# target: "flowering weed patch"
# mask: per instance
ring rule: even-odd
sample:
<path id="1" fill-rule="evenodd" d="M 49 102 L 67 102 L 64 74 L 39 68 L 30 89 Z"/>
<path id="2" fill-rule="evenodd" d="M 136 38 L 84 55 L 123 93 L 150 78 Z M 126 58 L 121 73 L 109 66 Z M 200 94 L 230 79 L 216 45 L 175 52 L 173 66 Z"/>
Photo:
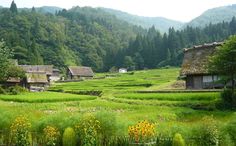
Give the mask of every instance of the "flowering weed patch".
<path id="1" fill-rule="evenodd" d="M 31 126 L 31 124 L 27 118 L 23 116 L 20 116 L 16 118 L 12 124 L 10 128 L 10 131 L 12 142 L 13 143 L 18 146 L 29 146 L 30 144 L 30 131 L 29 133 Z"/>
<path id="2" fill-rule="evenodd" d="M 129 126 L 128 131 L 128 132 L 131 142 L 140 143 L 147 143 L 153 141 L 155 137 L 155 124 L 151 123 L 146 120 L 142 121 L 133 126 Z"/>
<path id="3" fill-rule="evenodd" d="M 48 146 L 56 146 L 56 145 L 58 142 L 60 137 L 60 133 L 56 127 L 51 126 L 47 126 L 47 127 L 43 129 L 44 137 L 45 145 Z"/>

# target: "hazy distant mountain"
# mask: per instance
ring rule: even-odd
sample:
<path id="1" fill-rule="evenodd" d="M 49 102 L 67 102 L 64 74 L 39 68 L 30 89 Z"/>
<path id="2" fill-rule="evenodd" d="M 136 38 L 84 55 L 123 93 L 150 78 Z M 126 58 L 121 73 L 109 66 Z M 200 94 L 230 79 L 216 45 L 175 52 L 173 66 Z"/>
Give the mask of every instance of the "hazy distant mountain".
<path id="1" fill-rule="evenodd" d="M 44 6 L 40 7 L 37 7 L 35 8 L 37 12 L 45 14 L 48 13 L 54 14 L 60 10 L 64 9 L 62 8 L 61 8 L 53 6 Z M 19 11 L 31 11 L 32 8 L 18 8 Z M 7 8 L 5 7 L 4 7 L 0 6 L 0 8 Z"/>
<path id="2" fill-rule="evenodd" d="M 210 23 L 215 24 L 224 21 L 231 21 L 233 16 L 236 16 L 236 4 L 233 4 L 235 5 L 219 7 L 211 9 L 208 10 L 198 17 L 194 19 L 185 25 L 187 25 L 197 27 L 199 27 L 197 26 L 203 27 L 208 24 Z"/>
<path id="3" fill-rule="evenodd" d="M 45 6 L 41 7 L 37 7 L 36 10 L 37 12 L 44 13 L 49 13 L 54 14 L 59 11 L 63 9 L 64 8 L 61 8 L 53 6 Z"/>
<path id="4" fill-rule="evenodd" d="M 184 23 L 177 21 L 168 19 L 161 17 L 146 17 L 134 15 L 128 14 L 128 13 L 117 10 L 110 9 L 106 8 L 99 8 L 109 13 L 114 15 L 119 19 L 124 20 L 131 24 L 138 25 L 139 25 L 145 28 L 149 28 L 153 26 L 153 25 L 162 32 L 167 32 L 170 26 L 171 27 L 175 27 L 173 28 L 177 29 L 181 28 L 184 24 Z"/>

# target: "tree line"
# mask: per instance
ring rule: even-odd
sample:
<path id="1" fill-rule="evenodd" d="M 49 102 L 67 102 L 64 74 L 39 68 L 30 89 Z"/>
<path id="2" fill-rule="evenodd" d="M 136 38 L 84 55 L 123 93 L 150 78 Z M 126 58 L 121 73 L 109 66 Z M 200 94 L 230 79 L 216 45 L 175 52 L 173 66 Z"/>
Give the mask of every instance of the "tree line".
<path id="1" fill-rule="evenodd" d="M 236 20 L 234 16 L 230 22 L 224 22 L 216 24 L 211 24 L 207 25 L 203 28 L 193 27 L 188 26 L 181 30 L 176 30 L 170 27 L 168 33 L 164 33 L 163 35 L 157 30 L 153 27 L 147 30 L 147 32 L 143 35 L 137 35 L 136 39 L 129 42 L 129 47 L 124 50 L 123 51 L 121 56 L 123 56 L 123 63 L 118 65 L 123 65 L 131 69 L 136 69 L 153 68 L 167 66 L 167 65 L 174 66 L 180 66 L 182 62 L 183 56 L 183 48 L 189 48 L 195 45 L 199 45 L 201 44 L 214 42 L 223 41 L 231 35 L 236 34 Z"/>
<path id="2" fill-rule="evenodd" d="M 8 47 L 14 49 L 14 58 L 18 60 L 20 64 L 52 64 L 62 70 L 69 65 L 79 65 L 90 66 L 96 71 L 101 72 L 110 70 L 112 68 L 126 67 L 131 70 L 134 69 L 155 68 L 169 65 L 174 66 L 178 66 L 181 64 L 183 55 L 183 48 L 208 42 L 222 41 L 229 36 L 236 33 L 236 21 L 234 17 L 230 22 L 224 22 L 216 24 L 210 24 L 203 28 L 187 27 L 181 30 L 177 30 L 170 28 L 168 33 L 161 34 L 154 26 L 149 29 L 144 29 L 139 26 L 132 25 L 124 21 L 119 20 L 114 16 L 100 9 L 96 9 L 88 7 L 75 7 L 69 10 L 64 10 L 58 11 L 55 15 L 51 14 L 42 14 L 35 11 L 35 9 L 18 11 L 16 3 L 12 2 L 10 9 L 5 8 L 0 10 L 0 38 L 3 39 Z"/>

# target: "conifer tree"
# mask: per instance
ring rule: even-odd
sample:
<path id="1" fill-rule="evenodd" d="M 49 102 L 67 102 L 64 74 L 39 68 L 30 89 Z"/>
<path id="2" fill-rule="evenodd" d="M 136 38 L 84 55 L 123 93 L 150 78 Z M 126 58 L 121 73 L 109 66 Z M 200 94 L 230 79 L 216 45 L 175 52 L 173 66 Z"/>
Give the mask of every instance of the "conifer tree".
<path id="1" fill-rule="evenodd" d="M 15 0 L 13 0 L 10 7 L 10 11 L 14 14 L 17 14 L 18 10 L 17 12 L 17 6 L 15 2 L 13 1 Z"/>

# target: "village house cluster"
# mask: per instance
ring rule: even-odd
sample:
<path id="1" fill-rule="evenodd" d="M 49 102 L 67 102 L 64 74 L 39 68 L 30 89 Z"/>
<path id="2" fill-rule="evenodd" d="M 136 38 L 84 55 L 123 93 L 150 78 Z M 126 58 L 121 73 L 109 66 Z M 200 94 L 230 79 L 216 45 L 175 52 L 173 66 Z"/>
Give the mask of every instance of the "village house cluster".
<path id="1" fill-rule="evenodd" d="M 188 49 L 184 49 L 184 56 L 182 66 L 180 71 L 180 75 L 185 81 L 186 89 L 210 89 L 223 88 L 225 85 L 219 82 L 220 78 L 217 74 L 213 74 L 208 71 L 209 57 L 213 55 L 217 47 L 221 46 L 224 42 L 214 42 L 214 43 L 199 45 Z M 27 76 L 23 79 L 16 78 L 12 78 L 8 79 L 6 85 L 10 86 L 19 85 L 29 89 L 31 91 L 43 91 L 53 82 L 61 80 L 64 81 L 64 77 L 60 77 L 60 70 L 53 68 L 53 65 L 18 65 L 16 62 L 16 65 L 23 69 Z M 94 77 L 94 73 L 91 67 L 79 66 L 68 66 L 66 72 L 65 81 L 80 81 L 86 79 L 91 79 Z M 126 73 L 128 69 L 124 68 L 120 68 L 118 72 L 121 73 Z M 226 85 L 230 86 L 230 82 Z"/>
<path id="2" fill-rule="evenodd" d="M 64 80 L 60 75 L 60 70 L 53 68 L 53 65 L 20 65 L 16 64 L 18 67 L 22 68 L 25 72 L 26 77 L 22 79 L 18 78 L 9 78 L 6 83 L 7 86 L 13 86 L 18 85 L 26 88 L 30 90 L 31 91 L 43 91 L 48 87 L 49 87 L 52 82 L 58 81 L 62 79 Z M 78 66 L 69 66 L 67 69 L 67 76 L 66 80 L 68 81 L 72 81 L 85 79 L 89 79 L 93 78 L 94 74 L 91 68 L 90 67 Z"/>

